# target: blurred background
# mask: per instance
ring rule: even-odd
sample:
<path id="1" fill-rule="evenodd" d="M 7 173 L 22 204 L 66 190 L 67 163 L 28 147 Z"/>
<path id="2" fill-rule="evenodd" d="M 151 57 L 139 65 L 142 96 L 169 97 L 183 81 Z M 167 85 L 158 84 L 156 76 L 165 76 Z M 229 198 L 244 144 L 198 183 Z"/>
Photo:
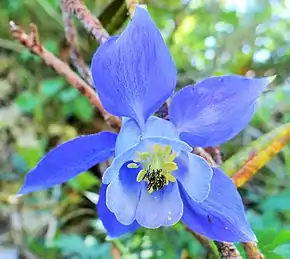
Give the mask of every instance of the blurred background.
<path id="1" fill-rule="evenodd" d="M 11 38 L 8 24 L 11 19 L 28 31 L 30 22 L 38 24 L 41 43 L 54 54 L 68 62 L 68 47 L 65 40 L 62 18 L 58 0 L 1 0 L 0 7 L 0 213 L 0 259 L 33 258 L 53 259 L 58 258 L 84 259 L 107 258 L 123 258 L 127 259 L 148 258 L 210 258 L 205 249 L 179 223 L 175 227 L 152 231 L 143 229 L 117 240 L 108 240 L 104 229 L 98 219 L 94 204 L 97 200 L 100 183 L 100 168 L 97 166 L 65 184 L 49 190 L 35 193 L 18 200 L 13 195 L 19 190 L 26 174 L 48 150 L 60 143 L 81 134 L 97 132 L 107 127 L 98 113 L 83 96 L 37 57 Z M 251 76 L 266 76 L 277 74 L 276 80 L 260 99 L 257 113 L 249 126 L 233 140 L 221 147 L 223 160 L 227 159 L 254 140 L 283 124 L 290 122 L 290 0 L 151 0 L 145 1 L 151 14 L 161 31 L 175 60 L 179 72 L 178 83 L 179 88 L 209 76 L 233 73 Z M 240 189 L 247 211 L 247 215 L 260 241 L 259 246 L 266 257 L 271 259 L 290 258 L 290 149 L 289 144 L 250 181 Z M 124 0 L 85 0 L 86 5 L 101 21 L 110 34 L 118 34 L 128 21 L 126 7 Z M 88 65 L 98 44 L 88 35 L 79 22 L 75 20 L 78 28 L 80 49 Z"/>

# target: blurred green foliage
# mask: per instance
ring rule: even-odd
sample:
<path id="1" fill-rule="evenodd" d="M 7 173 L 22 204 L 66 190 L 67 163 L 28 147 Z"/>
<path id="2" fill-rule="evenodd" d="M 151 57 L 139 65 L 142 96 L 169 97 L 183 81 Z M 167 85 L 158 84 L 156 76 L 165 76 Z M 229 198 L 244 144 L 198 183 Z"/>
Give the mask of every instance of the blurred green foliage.
<path id="1" fill-rule="evenodd" d="M 180 258 L 185 250 L 189 258 L 207 258 L 207 251 L 179 224 L 171 228 L 151 231 L 142 229 L 132 235 L 127 235 L 118 240 L 106 240 L 105 231 L 97 217 L 94 204 L 98 198 L 100 168 L 96 167 L 62 186 L 30 195 L 16 204 L 14 196 L 22 183 L 26 172 L 52 147 L 75 136 L 99 131 L 107 127 L 97 112 L 83 96 L 37 57 L 13 40 L 8 29 L 8 21 L 13 20 L 26 29 L 32 21 L 38 25 L 41 43 L 53 53 L 65 61 L 69 59 L 58 0 L 13 0 L 2 0 L 0 6 L 1 23 L 0 28 L 0 246 L 18 247 L 25 258 L 110 258 L 109 251 L 122 252 L 122 258 Z M 161 30 L 179 70 L 178 86 L 179 88 L 208 76 L 232 73 L 260 76 L 278 74 L 277 78 L 273 85 L 261 98 L 257 112 L 251 124 L 232 141 L 222 146 L 223 158 L 225 160 L 255 139 L 281 125 L 290 121 L 290 89 L 289 82 L 290 60 L 290 2 L 286 0 L 243 0 L 239 1 L 221 0 L 151 0 L 146 2 L 153 18 Z M 250 182 L 240 189 L 247 210 L 248 218 L 257 234 L 260 247 L 267 259 L 290 258 L 290 155 L 290 147 L 286 146 L 283 151 L 266 165 Z M 111 34 L 119 33 L 127 21 L 125 1 L 86 0 L 86 3 L 90 9 L 103 23 Z M 80 49 L 88 65 L 97 45 L 77 21 Z"/>

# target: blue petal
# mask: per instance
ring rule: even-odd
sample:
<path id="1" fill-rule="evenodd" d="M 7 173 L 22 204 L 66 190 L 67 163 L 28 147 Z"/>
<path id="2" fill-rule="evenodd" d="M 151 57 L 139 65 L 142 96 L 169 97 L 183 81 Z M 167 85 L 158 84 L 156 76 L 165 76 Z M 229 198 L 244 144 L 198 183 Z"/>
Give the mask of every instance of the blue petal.
<path id="1" fill-rule="evenodd" d="M 115 115 L 133 118 L 143 129 L 146 120 L 161 106 L 174 90 L 176 82 L 176 69 L 170 54 L 160 33 L 149 14 L 144 8 L 137 6 L 132 20 L 120 36 L 112 38 L 99 47 L 93 58 L 91 66 L 93 80 L 97 91 L 106 110 Z"/>
<path id="2" fill-rule="evenodd" d="M 129 232 L 133 232 L 137 230 L 140 227 L 136 221 L 129 225 L 124 225 L 119 222 L 116 218 L 114 214 L 107 208 L 106 203 L 106 195 L 107 185 L 102 185 L 100 189 L 100 195 L 97 207 L 99 217 L 107 231 L 109 237 L 114 238 L 116 238 L 120 236 Z"/>
<path id="3" fill-rule="evenodd" d="M 182 215 L 183 211 L 183 204 L 179 192 L 177 183 L 171 183 L 158 191 L 154 191 L 150 194 L 149 194 L 145 185 L 144 184 L 142 189 L 139 203 L 136 214 L 136 219 L 139 224 L 144 227 L 153 229 L 162 226 L 170 226 L 176 224 L 180 219 Z"/>
<path id="4" fill-rule="evenodd" d="M 161 137 L 170 139 L 175 140 L 179 140 L 179 133 L 175 127 L 173 123 L 167 120 L 159 118 L 155 116 L 151 116 L 148 120 L 145 126 L 144 132 L 142 135 L 143 138 L 150 137 Z"/>
<path id="5" fill-rule="evenodd" d="M 169 121 L 159 118 L 155 116 L 151 116 L 147 121 L 144 131 L 142 135 L 142 144 L 139 148 L 139 151 L 144 152 L 150 150 L 150 146 L 153 144 L 160 144 L 165 145 L 172 146 L 175 152 L 186 151 L 191 152 L 192 148 L 184 142 L 179 140 L 179 134 L 174 125 Z"/>
<path id="6" fill-rule="evenodd" d="M 112 163 L 105 171 L 102 178 L 102 182 L 105 184 L 109 184 L 111 182 L 116 179 L 123 164 L 133 159 L 136 153 L 139 149 L 140 145 L 140 141 L 133 146 L 113 159 Z"/>
<path id="7" fill-rule="evenodd" d="M 116 178 L 122 165 L 130 160 L 134 160 L 137 152 L 148 152 L 154 144 L 160 144 L 165 145 L 172 146 L 175 152 L 185 151 L 189 152 L 193 149 L 184 142 L 179 140 L 178 134 L 174 126 L 171 122 L 152 116 L 148 120 L 145 126 L 143 133 L 140 132 L 140 129 L 135 122 L 131 119 L 125 121 L 120 133 L 117 139 L 116 146 L 116 152 L 117 156 L 115 158 L 112 162 L 111 166 L 104 172 L 102 180 L 104 184 L 108 184 Z M 141 140 L 140 138 L 140 134 L 142 134 Z"/>
<path id="8" fill-rule="evenodd" d="M 93 166 L 108 159 L 108 158 L 114 154 L 114 147 L 117 135 L 115 133 L 107 132 L 101 132 L 101 133 L 83 136 L 74 139 L 60 145 L 48 153 L 38 164 L 38 165 L 27 174 L 25 182 L 18 194 L 23 195 L 32 192 L 48 188 L 65 182 L 76 176 L 76 175 L 89 169 Z"/>
<path id="9" fill-rule="evenodd" d="M 136 180 L 138 174 L 141 169 L 140 168 L 134 169 L 136 168 L 127 168 L 127 162 L 121 168 L 117 179 L 116 179 L 108 185 L 106 199 L 106 204 L 110 211 L 114 213 L 116 217 L 119 222 L 125 225 L 129 225 L 133 223 L 135 219 L 135 215 L 139 199 L 141 188 L 142 185 Z"/>
<path id="10" fill-rule="evenodd" d="M 212 77 L 197 83 L 195 87 L 189 86 L 178 92 L 174 97 L 170 106 L 170 118 L 177 128 L 180 133 L 180 138 L 192 146 L 199 146 L 203 147 L 219 145 L 227 141 L 237 135 L 240 131 L 244 129 L 250 121 L 254 113 L 256 100 L 270 82 L 270 78 L 251 79 L 240 76 L 230 75 L 232 76 Z"/>
<path id="11" fill-rule="evenodd" d="M 191 153 L 186 153 L 182 152 L 182 154 L 177 158 L 175 162 L 176 162 L 178 166 L 178 170 L 172 173 L 179 182 L 180 182 L 190 198 L 197 202 L 201 202 L 205 200 L 209 194 L 210 190 L 210 183 L 213 175 L 213 171 L 209 164 L 201 157 Z"/>
<path id="12" fill-rule="evenodd" d="M 139 141 L 142 135 L 142 138 L 153 137 L 160 137 L 174 140 L 179 140 L 179 134 L 174 125 L 169 121 L 159 118 L 155 116 L 151 116 L 147 121 L 143 132 L 133 119 L 123 119 L 123 124 L 117 138 L 115 150 L 116 157 L 117 156 L 122 153 L 136 145 Z"/>
<path id="13" fill-rule="evenodd" d="M 103 184 L 108 184 L 117 178 L 119 171 L 123 164 L 131 160 L 137 159 L 136 154 L 139 152 L 148 152 L 152 148 L 154 144 L 160 144 L 165 145 L 172 146 L 175 152 L 185 151 L 189 152 L 193 149 L 192 148 L 184 142 L 179 140 L 172 140 L 167 138 L 155 137 L 149 137 L 142 139 L 137 143 L 133 146 L 113 159 L 112 163 L 106 170 L 103 175 L 102 180 Z"/>
<path id="14" fill-rule="evenodd" d="M 150 150 L 147 148 L 143 148 L 143 147 L 147 147 L 153 144 L 159 144 L 169 146 L 171 146 L 175 152 L 185 151 L 186 152 L 190 152 L 192 151 L 192 147 L 191 147 L 183 141 L 165 138 L 159 137 L 146 137 L 148 138 L 143 138 L 141 142 L 142 144 L 139 149 L 142 153 L 142 151 L 146 151 Z"/>
<path id="15" fill-rule="evenodd" d="M 251 242 L 256 241 L 255 235 L 251 229 L 246 219 L 242 200 L 233 183 L 220 169 L 214 168 L 214 172 L 211 184 L 211 190 L 207 199 L 203 203 L 198 203 L 192 200 L 181 187 L 180 189 L 183 202 L 184 202 L 184 213 L 182 219 L 183 223 L 187 225 L 190 229 L 199 233 L 211 239 L 223 242 Z"/>
<path id="16" fill-rule="evenodd" d="M 115 155 L 117 156 L 121 154 L 127 150 L 131 148 L 138 143 L 141 137 L 141 130 L 134 120 L 130 119 L 124 119 L 123 117 L 123 121 L 122 126 L 117 138 L 115 149 Z"/>

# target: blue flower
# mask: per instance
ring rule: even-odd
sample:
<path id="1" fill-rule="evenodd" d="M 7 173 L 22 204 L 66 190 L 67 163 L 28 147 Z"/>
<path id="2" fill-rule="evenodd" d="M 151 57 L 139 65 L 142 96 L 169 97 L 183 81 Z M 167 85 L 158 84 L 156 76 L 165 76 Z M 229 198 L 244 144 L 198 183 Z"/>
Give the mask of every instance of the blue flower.
<path id="1" fill-rule="evenodd" d="M 112 163 L 104 173 L 100 193 L 100 199 L 97 205 L 99 216 L 111 237 L 117 237 L 127 232 L 134 231 L 139 227 L 154 228 L 174 225 L 180 220 L 192 230 L 217 241 L 239 242 L 256 241 L 255 236 L 246 220 L 241 198 L 232 182 L 220 169 L 211 167 L 203 158 L 191 153 L 193 146 L 206 147 L 222 144 L 237 135 L 249 122 L 253 115 L 257 99 L 269 82 L 267 78 L 253 79 L 232 75 L 208 78 L 192 86 L 187 86 L 173 96 L 169 109 L 169 120 L 164 120 L 153 115 L 174 91 L 176 83 L 176 67 L 159 31 L 147 11 L 137 6 L 132 20 L 120 36 L 112 37 L 99 48 L 93 57 L 91 69 L 96 89 L 106 110 L 115 115 L 122 117 L 122 127 L 118 135 L 110 132 L 103 132 L 96 134 L 78 137 L 59 146 L 49 152 L 27 176 L 24 184 L 19 193 L 21 195 L 63 183 L 89 168 L 114 156 Z"/>

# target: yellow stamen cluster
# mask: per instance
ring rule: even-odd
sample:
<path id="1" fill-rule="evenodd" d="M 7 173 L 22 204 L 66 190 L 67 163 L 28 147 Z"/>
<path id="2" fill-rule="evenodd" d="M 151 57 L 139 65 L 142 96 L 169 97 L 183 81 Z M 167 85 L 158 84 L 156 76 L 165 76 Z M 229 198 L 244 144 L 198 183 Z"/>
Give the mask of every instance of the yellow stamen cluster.
<path id="1" fill-rule="evenodd" d="M 141 153 L 137 153 L 137 157 L 134 162 L 127 165 L 128 168 L 137 168 L 141 166 L 144 168 L 140 171 L 137 176 L 137 182 L 146 181 L 147 183 L 147 188 L 149 193 L 152 193 L 153 191 L 157 191 L 161 189 L 170 182 L 175 182 L 176 180 L 172 173 L 174 171 L 178 169 L 178 167 L 174 160 L 176 157 L 176 153 L 172 152 L 172 148 L 169 146 L 164 147 L 156 143 L 153 147 L 152 153 L 146 152 Z"/>

